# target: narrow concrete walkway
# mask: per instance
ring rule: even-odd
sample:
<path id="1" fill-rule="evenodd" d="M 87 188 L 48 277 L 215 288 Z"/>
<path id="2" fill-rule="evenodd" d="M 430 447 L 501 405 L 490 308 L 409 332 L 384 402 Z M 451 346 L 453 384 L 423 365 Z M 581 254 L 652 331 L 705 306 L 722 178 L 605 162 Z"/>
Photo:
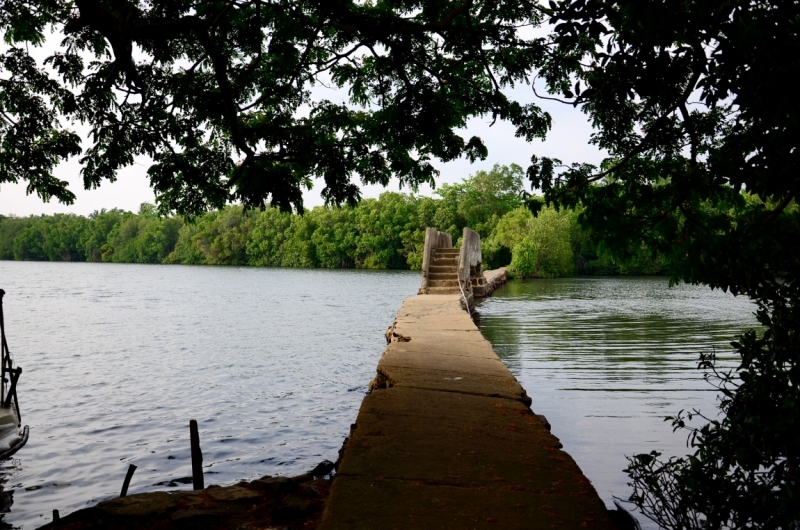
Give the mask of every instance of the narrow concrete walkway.
<path id="1" fill-rule="evenodd" d="M 494 270 L 483 271 L 484 285 L 481 293 L 481 297 L 485 297 L 490 296 L 493 292 L 507 281 L 507 274 L 505 266 Z"/>
<path id="2" fill-rule="evenodd" d="M 615 529 L 598 495 L 571 457 L 560 449 L 561 444 L 529 408 L 529 398 L 460 305 L 460 295 L 418 295 L 405 300 L 388 335 L 392 340 L 380 361 L 372 392 L 364 399 L 333 483 L 320 526 L 322 530 L 347 529 L 541 529 Z"/>

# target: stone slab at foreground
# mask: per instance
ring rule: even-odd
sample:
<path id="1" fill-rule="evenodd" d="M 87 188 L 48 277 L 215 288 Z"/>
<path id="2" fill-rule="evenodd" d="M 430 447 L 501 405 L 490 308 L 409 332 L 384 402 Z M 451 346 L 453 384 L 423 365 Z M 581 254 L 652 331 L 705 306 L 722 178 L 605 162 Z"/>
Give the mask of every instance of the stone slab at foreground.
<path id="1" fill-rule="evenodd" d="M 597 493 L 571 457 L 561 449 L 561 444 L 530 409 L 530 399 L 462 308 L 459 295 L 421 295 L 406 299 L 387 335 L 391 341 L 378 366 L 378 374 L 362 404 L 354 428 L 344 450 L 321 521 L 322 530 L 357 529 L 549 529 L 616 529 Z"/>

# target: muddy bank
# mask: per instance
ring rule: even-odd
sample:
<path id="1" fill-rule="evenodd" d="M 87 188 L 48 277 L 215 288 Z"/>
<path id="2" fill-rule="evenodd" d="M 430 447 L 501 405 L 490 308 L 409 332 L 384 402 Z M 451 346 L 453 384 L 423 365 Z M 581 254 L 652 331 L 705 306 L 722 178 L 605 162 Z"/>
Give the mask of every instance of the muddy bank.
<path id="1" fill-rule="evenodd" d="M 330 488 L 330 480 L 309 475 L 302 475 L 294 478 L 266 476 L 250 482 L 244 481 L 232 486 L 212 486 L 200 491 L 149 492 L 106 500 L 93 507 L 79 510 L 41 527 L 43 529 L 76 530 L 187 530 L 192 529 L 215 530 L 233 530 L 280 529 L 295 530 L 316 528 Z"/>

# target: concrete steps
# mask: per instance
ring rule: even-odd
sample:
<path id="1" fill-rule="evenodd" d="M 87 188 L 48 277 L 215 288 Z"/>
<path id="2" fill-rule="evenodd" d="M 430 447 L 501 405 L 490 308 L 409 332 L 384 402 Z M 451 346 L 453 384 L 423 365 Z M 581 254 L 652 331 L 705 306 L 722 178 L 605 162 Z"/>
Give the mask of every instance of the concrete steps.
<path id="1" fill-rule="evenodd" d="M 457 248 L 439 248 L 432 251 L 432 260 L 428 270 L 427 280 L 427 293 L 432 294 L 453 294 L 460 293 L 458 278 L 458 257 L 461 250 Z"/>
<path id="2" fill-rule="evenodd" d="M 457 279 L 429 279 L 428 284 L 428 288 L 437 287 L 452 287 L 457 289 L 459 288 L 459 284 Z"/>
<path id="3" fill-rule="evenodd" d="M 455 287 L 427 287 L 427 294 L 461 294 L 460 290 L 457 286 Z"/>
<path id="4" fill-rule="evenodd" d="M 428 270 L 429 274 L 444 273 L 453 273 L 456 269 L 456 265 L 441 265 L 431 264 Z"/>

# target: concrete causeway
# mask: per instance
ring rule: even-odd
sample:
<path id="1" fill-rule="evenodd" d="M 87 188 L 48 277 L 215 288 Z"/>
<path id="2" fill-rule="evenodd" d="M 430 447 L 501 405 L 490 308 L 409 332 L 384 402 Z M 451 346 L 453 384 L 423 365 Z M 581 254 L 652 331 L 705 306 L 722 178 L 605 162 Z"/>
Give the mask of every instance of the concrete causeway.
<path id="1" fill-rule="evenodd" d="M 365 397 L 343 453 L 319 527 L 324 530 L 355 529 L 549 529 L 616 529 L 594 488 L 546 425 L 545 421 L 530 410 L 530 398 L 493 350 L 462 306 L 460 295 L 423 294 L 406 299 L 387 335 L 390 342 L 380 361 L 370 394 Z"/>

